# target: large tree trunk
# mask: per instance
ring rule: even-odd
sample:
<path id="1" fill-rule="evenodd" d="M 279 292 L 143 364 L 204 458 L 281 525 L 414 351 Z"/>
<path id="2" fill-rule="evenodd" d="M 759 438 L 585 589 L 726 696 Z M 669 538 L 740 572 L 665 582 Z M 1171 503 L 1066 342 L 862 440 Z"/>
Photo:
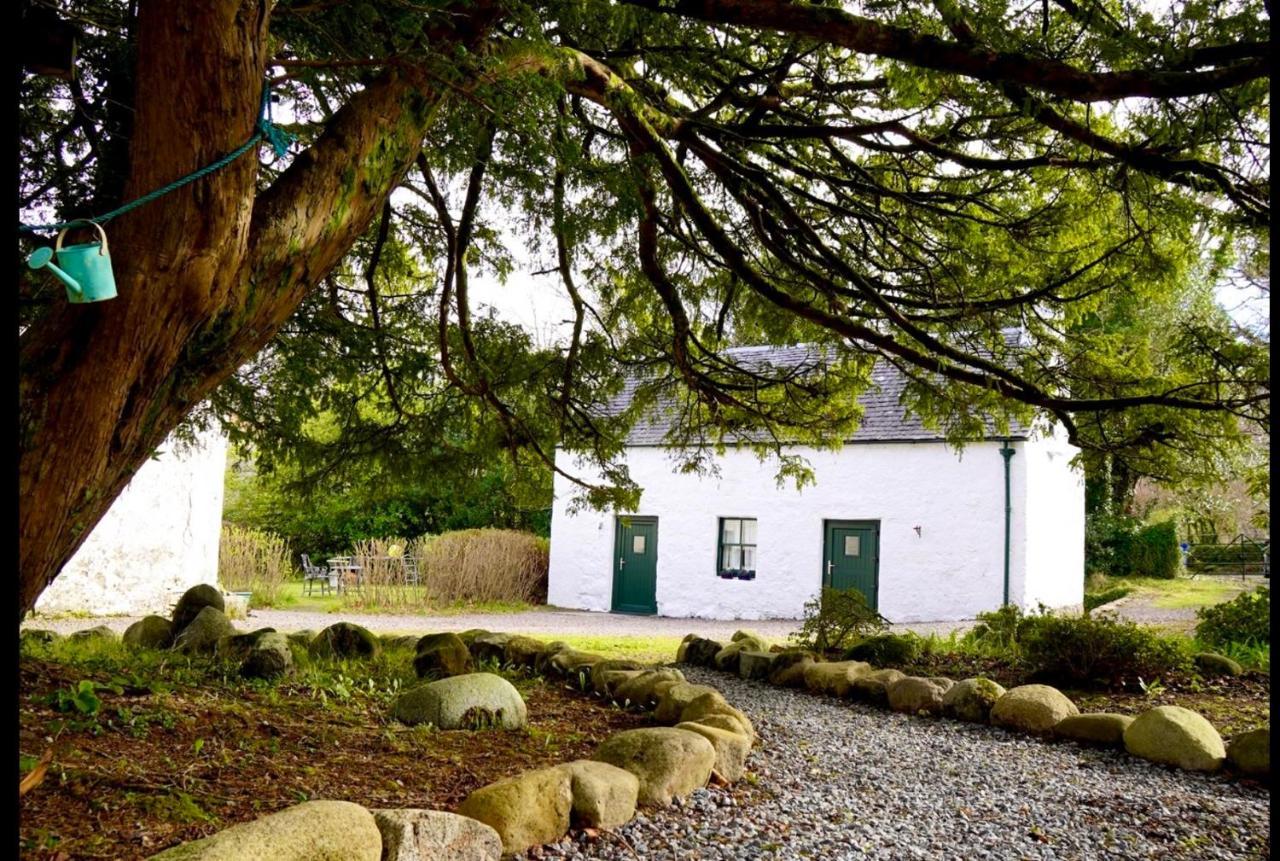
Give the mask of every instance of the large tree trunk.
<path id="1" fill-rule="evenodd" d="M 380 76 L 338 112 L 321 138 L 255 201 L 256 160 L 251 155 L 110 223 L 110 245 L 119 296 L 110 302 L 64 306 L 23 335 L 20 347 L 19 488 L 19 612 L 22 619 L 136 471 L 188 412 L 274 335 L 307 293 L 350 249 L 419 152 L 431 110 L 441 96 L 411 70 L 392 70 Z M 231 0 L 184 3 L 143 0 L 139 13 L 136 114 L 125 197 L 130 200 L 216 159 L 242 142 L 252 133 L 263 83 L 268 20 L 265 3 Z M 443 42 L 479 40 L 484 20 L 473 4 L 463 26 L 429 35 Z"/>

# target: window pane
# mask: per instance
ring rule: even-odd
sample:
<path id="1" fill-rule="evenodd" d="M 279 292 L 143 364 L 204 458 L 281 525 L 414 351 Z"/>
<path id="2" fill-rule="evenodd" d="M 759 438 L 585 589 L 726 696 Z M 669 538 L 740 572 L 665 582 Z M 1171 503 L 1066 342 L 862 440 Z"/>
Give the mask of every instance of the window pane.
<path id="1" fill-rule="evenodd" d="M 742 569 L 750 571 L 754 571 L 756 566 L 755 560 L 756 556 L 756 548 L 753 546 L 744 546 L 742 549 Z"/>
<path id="2" fill-rule="evenodd" d="M 742 550 L 741 546 L 735 545 L 726 547 L 727 568 L 731 570 L 739 570 L 742 566 Z"/>
<path id="3" fill-rule="evenodd" d="M 845 556 L 856 557 L 860 555 L 860 536 L 856 535 L 845 536 Z"/>
<path id="4" fill-rule="evenodd" d="M 633 553 L 638 554 L 643 554 L 645 551 L 645 535 L 635 535 L 633 538 Z"/>
<path id="5" fill-rule="evenodd" d="M 757 524 L 756 519 L 746 519 L 742 521 L 742 543 L 747 544 L 756 544 Z"/>
<path id="6" fill-rule="evenodd" d="M 723 535 L 722 542 L 726 544 L 735 544 L 740 543 L 740 525 L 741 521 L 737 519 L 723 519 Z"/>
<path id="7" fill-rule="evenodd" d="M 721 551 L 720 566 L 720 571 L 726 571 L 731 569 L 730 558 L 731 560 L 731 552 L 733 548 L 729 546 L 724 546 Z"/>

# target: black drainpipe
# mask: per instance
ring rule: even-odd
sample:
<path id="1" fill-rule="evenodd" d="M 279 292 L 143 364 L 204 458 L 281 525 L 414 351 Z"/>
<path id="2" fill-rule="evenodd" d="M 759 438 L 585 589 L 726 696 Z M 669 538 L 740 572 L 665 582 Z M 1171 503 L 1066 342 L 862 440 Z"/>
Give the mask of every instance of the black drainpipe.
<path id="1" fill-rule="evenodd" d="M 1010 570 L 1011 512 L 1010 467 L 1010 461 L 1015 452 L 1010 446 L 1010 440 L 1006 438 L 1000 451 L 1004 462 L 1004 550 L 1003 605 L 1007 606 L 1009 602 Z"/>

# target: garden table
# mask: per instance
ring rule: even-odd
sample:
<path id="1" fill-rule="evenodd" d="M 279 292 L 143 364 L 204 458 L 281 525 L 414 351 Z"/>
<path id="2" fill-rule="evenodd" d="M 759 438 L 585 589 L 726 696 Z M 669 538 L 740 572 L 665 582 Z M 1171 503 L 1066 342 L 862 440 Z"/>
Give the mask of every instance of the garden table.
<path id="1" fill-rule="evenodd" d="M 331 584 L 335 587 L 336 591 L 340 593 L 354 586 L 357 592 L 361 590 L 362 582 L 362 566 L 353 562 L 352 557 L 333 557 L 328 560 L 331 579 Z"/>

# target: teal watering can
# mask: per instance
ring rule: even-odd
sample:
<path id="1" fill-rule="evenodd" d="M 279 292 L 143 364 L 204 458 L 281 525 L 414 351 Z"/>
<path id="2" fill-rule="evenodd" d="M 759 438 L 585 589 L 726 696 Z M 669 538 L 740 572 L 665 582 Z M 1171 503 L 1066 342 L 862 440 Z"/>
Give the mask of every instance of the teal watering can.
<path id="1" fill-rule="evenodd" d="M 68 300 L 73 303 L 89 303 L 115 298 L 117 294 L 114 276 L 110 259 L 106 234 L 99 224 L 89 221 L 97 230 L 102 241 L 63 247 L 63 241 L 67 228 L 58 234 L 54 248 L 42 247 L 31 253 L 26 261 L 31 269 L 47 268 L 66 284 Z M 57 265 L 51 262 L 56 257 Z"/>

